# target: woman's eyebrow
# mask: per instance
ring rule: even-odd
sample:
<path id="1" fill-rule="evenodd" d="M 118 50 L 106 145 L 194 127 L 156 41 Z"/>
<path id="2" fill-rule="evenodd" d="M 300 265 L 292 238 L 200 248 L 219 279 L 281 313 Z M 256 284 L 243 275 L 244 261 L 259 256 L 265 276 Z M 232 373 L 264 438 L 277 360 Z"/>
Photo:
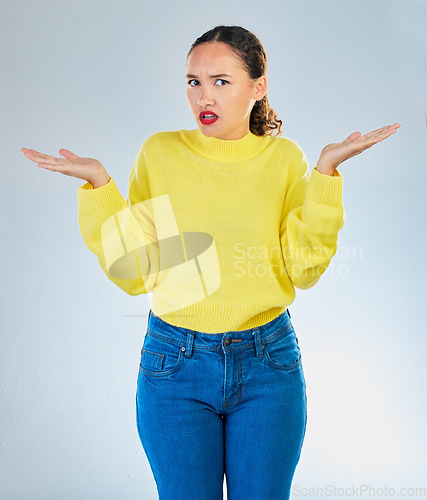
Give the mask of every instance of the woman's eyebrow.
<path id="1" fill-rule="evenodd" d="M 232 76 L 224 73 L 221 74 L 211 75 L 208 76 L 211 78 L 229 77 L 231 77 Z M 199 78 L 196 75 L 192 74 L 188 74 L 187 73 L 186 78 Z"/>

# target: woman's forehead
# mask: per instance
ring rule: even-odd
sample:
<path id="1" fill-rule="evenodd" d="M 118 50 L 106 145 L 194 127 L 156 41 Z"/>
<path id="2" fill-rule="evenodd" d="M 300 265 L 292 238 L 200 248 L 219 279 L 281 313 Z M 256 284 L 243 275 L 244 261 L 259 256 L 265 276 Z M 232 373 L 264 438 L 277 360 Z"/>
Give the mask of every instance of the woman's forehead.
<path id="1" fill-rule="evenodd" d="M 226 48 L 226 44 L 216 42 L 211 44 L 202 44 L 194 48 L 190 53 L 187 59 L 186 69 L 188 73 L 195 74 L 199 71 L 208 72 L 209 76 L 221 74 L 227 74 L 231 76 L 231 73 L 242 70 L 241 64 L 239 64 L 239 58 L 229 50 Z"/>

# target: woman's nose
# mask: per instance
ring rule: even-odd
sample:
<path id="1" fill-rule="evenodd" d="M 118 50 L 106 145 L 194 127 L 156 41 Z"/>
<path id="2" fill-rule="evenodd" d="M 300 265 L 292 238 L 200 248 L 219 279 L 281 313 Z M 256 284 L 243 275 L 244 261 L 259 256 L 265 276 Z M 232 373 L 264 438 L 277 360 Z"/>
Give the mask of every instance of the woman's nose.
<path id="1" fill-rule="evenodd" d="M 202 91 L 200 94 L 199 98 L 198 103 L 199 106 L 204 107 L 207 105 L 212 104 L 210 105 L 214 104 L 214 100 L 212 96 L 207 94 L 207 92 L 206 91 Z"/>

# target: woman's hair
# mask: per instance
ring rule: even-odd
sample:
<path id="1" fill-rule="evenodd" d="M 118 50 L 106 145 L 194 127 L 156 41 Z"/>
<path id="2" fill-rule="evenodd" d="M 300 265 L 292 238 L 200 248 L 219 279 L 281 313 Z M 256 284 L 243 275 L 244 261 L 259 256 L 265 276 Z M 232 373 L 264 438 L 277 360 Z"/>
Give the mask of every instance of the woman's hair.
<path id="1" fill-rule="evenodd" d="M 267 73 L 267 57 L 263 47 L 259 40 L 253 33 L 242 27 L 238 26 L 226 26 L 220 25 L 206 32 L 193 43 L 187 55 L 187 59 L 192 49 L 198 45 L 210 42 L 222 42 L 227 44 L 232 52 L 242 61 L 244 69 L 246 70 L 250 78 L 254 80 Z M 282 121 L 278 119 L 274 110 L 270 108 L 268 101 L 267 94 L 260 100 L 255 102 L 250 115 L 250 123 L 249 127 L 251 132 L 256 135 L 261 136 L 268 134 L 272 135 L 272 131 L 277 129 L 276 135 L 281 135 Z"/>

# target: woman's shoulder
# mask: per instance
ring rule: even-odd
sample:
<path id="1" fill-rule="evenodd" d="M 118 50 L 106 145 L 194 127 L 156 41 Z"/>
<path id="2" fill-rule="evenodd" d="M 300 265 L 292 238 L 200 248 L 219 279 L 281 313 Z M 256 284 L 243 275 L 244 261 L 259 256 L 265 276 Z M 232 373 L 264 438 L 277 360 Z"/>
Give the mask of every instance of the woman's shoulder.
<path id="1" fill-rule="evenodd" d="M 162 130 L 160 131 L 154 132 L 147 137 L 143 142 L 142 146 L 147 147 L 153 146 L 159 144 L 159 143 L 164 144 L 169 142 L 173 142 L 179 140 L 180 132 L 179 130 L 171 131 L 166 131 Z"/>
<path id="2" fill-rule="evenodd" d="M 274 141 L 272 141 L 275 145 L 283 150 L 287 154 L 295 155 L 300 156 L 298 155 L 304 156 L 304 152 L 300 144 L 296 140 L 291 138 L 287 136 L 279 136 L 275 135 L 277 136 L 273 136 Z"/>

